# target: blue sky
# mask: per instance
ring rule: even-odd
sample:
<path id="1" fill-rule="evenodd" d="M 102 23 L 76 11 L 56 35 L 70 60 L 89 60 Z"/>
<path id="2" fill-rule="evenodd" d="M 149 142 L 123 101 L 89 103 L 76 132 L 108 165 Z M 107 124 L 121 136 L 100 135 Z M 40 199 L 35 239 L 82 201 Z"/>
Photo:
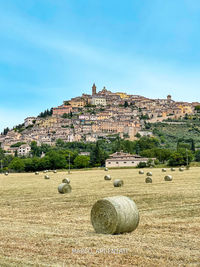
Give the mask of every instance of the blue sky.
<path id="1" fill-rule="evenodd" d="M 59 105 L 62 101 L 82 94 L 91 92 L 91 87 L 94 81 L 100 91 L 104 85 L 110 90 L 127 92 L 133 94 L 138 94 L 153 98 L 165 98 L 169 92 L 174 100 L 193 101 L 200 101 L 200 0 L 127 0 L 123 1 L 103 0 L 0 0 L 0 116 L 0 132 L 7 126 L 11 127 L 22 122 L 25 117 L 38 115 L 43 110 Z"/>

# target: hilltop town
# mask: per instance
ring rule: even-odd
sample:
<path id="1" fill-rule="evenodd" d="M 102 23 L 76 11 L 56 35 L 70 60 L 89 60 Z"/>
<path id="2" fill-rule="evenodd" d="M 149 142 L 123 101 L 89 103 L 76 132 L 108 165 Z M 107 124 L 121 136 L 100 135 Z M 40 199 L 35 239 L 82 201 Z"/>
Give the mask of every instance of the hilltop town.
<path id="1" fill-rule="evenodd" d="M 35 140 L 38 145 L 44 144 L 55 145 L 56 139 L 61 139 L 66 142 L 82 141 L 87 142 L 96 142 L 98 139 L 117 134 L 122 138 L 130 140 L 135 140 L 138 133 L 142 136 L 150 133 L 144 131 L 146 121 L 152 123 L 165 120 L 169 118 L 174 119 L 178 119 L 183 117 L 187 114 L 195 114 L 195 107 L 200 103 L 175 102 L 169 94 L 165 99 L 151 99 L 137 95 L 131 95 L 121 92 L 114 93 L 104 88 L 97 92 L 97 87 L 93 83 L 92 90 L 92 94 L 85 94 L 68 100 L 64 100 L 62 105 L 52 108 L 51 114 L 48 116 L 29 117 L 25 119 L 23 124 L 10 130 L 5 134 L 1 134 L 0 138 L 1 148 L 6 151 L 13 154 L 17 149 L 18 155 L 27 155 L 30 151 L 30 143 Z M 17 143 L 23 143 L 20 147 L 14 145 Z"/>

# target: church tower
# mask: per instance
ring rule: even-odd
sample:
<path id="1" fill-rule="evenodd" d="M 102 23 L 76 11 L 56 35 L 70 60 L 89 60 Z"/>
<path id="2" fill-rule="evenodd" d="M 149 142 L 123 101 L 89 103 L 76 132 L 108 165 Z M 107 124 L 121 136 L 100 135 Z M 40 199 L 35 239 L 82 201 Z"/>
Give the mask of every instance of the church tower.
<path id="1" fill-rule="evenodd" d="M 171 99 L 171 95 L 168 95 L 167 97 L 167 101 L 170 102 L 171 102 L 172 98 Z"/>
<path id="2" fill-rule="evenodd" d="M 92 87 L 92 95 L 95 95 L 96 93 L 96 87 L 95 82 Z"/>

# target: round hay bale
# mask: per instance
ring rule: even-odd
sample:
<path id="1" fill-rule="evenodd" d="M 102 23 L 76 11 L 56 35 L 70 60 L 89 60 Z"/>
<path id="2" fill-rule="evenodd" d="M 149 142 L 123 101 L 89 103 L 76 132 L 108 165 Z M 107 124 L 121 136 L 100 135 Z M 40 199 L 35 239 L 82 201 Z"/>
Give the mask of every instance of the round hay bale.
<path id="1" fill-rule="evenodd" d="M 111 180 L 111 176 L 109 175 L 105 175 L 104 178 L 104 180 Z"/>
<path id="2" fill-rule="evenodd" d="M 167 171 L 164 167 L 162 170 L 162 172 L 166 172 Z"/>
<path id="3" fill-rule="evenodd" d="M 56 169 L 55 171 L 54 169 L 53 173 L 57 173 Z"/>
<path id="4" fill-rule="evenodd" d="M 141 170 L 140 169 L 139 174 L 144 174 L 144 172 L 145 171 Z"/>
<path id="5" fill-rule="evenodd" d="M 94 228 L 97 233 L 106 234 L 117 234 L 134 231 L 137 227 L 139 223 L 139 212 L 136 205 L 134 201 L 129 198 L 125 196 L 116 196 L 112 197 L 108 197 L 97 201 L 93 206 L 91 212 L 91 222 Z"/>
<path id="6" fill-rule="evenodd" d="M 43 173 L 47 173 L 47 170 L 44 170 Z"/>
<path id="7" fill-rule="evenodd" d="M 167 181 L 172 181 L 172 176 L 170 175 L 168 175 L 164 177 L 164 180 Z"/>
<path id="8" fill-rule="evenodd" d="M 58 192 L 62 194 L 69 193 L 70 193 L 72 189 L 71 185 L 70 185 L 66 183 L 61 183 L 58 187 Z"/>
<path id="9" fill-rule="evenodd" d="M 190 166 L 186 166 L 186 170 L 189 170 L 190 168 Z"/>
<path id="10" fill-rule="evenodd" d="M 171 171 L 175 171 L 175 168 L 171 168 Z"/>
<path id="11" fill-rule="evenodd" d="M 146 176 L 147 175 L 148 176 L 152 176 L 152 172 L 147 172 Z"/>
<path id="12" fill-rule="evenodd" d="M 36 170 L 35 175 L 39 175 L 39 171 L 38 173 Z"/>
<path id="13" fill-rule="evenodd" d="M 150 177 L 146 177 L 145 182 L 148 183 L 152 183 L 152 178 Z"/>
<path id="14" fill-rule="evenodd" d="M 62 183 L 70 184 L 70 179 L 68 178 L 64 178 L 62 181 Z"/>
<path id="15" fill-rule="evenodd" d="M 45 179 L 49 179 L 51 178 L 47 175 L 45 175 L 44 177 Z"/>
<path id="16" fill-rule="evenodd" d="M 5 174 L 7 177 L 9 173 L 7 172 Z"/>
<path id="17" fill-rule="evenodd" d="M 181 171 L 184 171 L 184 169 L 185 168 L 181 167 L 180 166 L 179 171 L 183 172 Z"/>
<path id="18" fill-rule="evenodd" d="M 124 183 L 123 180 L 119 179 L 115 179 L 113 183 L 114 187 L 119 187 L 123 186 Z"/>
<path id="19" fill-rule="evenodd" d="M 105 168 L 105 171 L 108 171 L 108 168 Z"/>

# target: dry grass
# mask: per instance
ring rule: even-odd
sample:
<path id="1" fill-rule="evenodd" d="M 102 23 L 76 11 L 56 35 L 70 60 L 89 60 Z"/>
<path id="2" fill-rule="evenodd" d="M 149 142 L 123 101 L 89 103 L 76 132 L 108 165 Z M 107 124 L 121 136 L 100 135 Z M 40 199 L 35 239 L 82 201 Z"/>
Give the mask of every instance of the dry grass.
<path id="1" fill-rule="evenodd" d="M 162 169 L 150 169 L 153 173 L 153 183 L 148 185 L 144 182 L 145 177 L 138 174 L 138 170 L 134 169 L 118 170 L 108 170 L 113 179 L 120 178 L 124 180 L 124 187 L 114 188 L 112 183 L 104 180 L 105 170 L 78 171 L 69 175 L 73 189 L 70 194 L 58 194 L 57 187 L 67 173 L 51 173 L 51 180 L 45 180 L 43 172 L 38 175 L 32 174 L 18 174 L 0 175 L 0 266 L 101 266 L 200 266 L 200 172 L 200 168 L 192 168 L 181 173 L 177 170 L 173 174 L 173 181 L 169 183 L 164 182 Z M 102 198 L 116 195 L 123 195 L 131 197 L 136 203 L 140 212 L 140 224 L 134 232 L 121 235 L 108 235 L 96 234 L 90 222 L 90 214 L 91 208 L 96 201 Z M 167 170 L 167 174 L 171 174 L 171 171 Z"/>

